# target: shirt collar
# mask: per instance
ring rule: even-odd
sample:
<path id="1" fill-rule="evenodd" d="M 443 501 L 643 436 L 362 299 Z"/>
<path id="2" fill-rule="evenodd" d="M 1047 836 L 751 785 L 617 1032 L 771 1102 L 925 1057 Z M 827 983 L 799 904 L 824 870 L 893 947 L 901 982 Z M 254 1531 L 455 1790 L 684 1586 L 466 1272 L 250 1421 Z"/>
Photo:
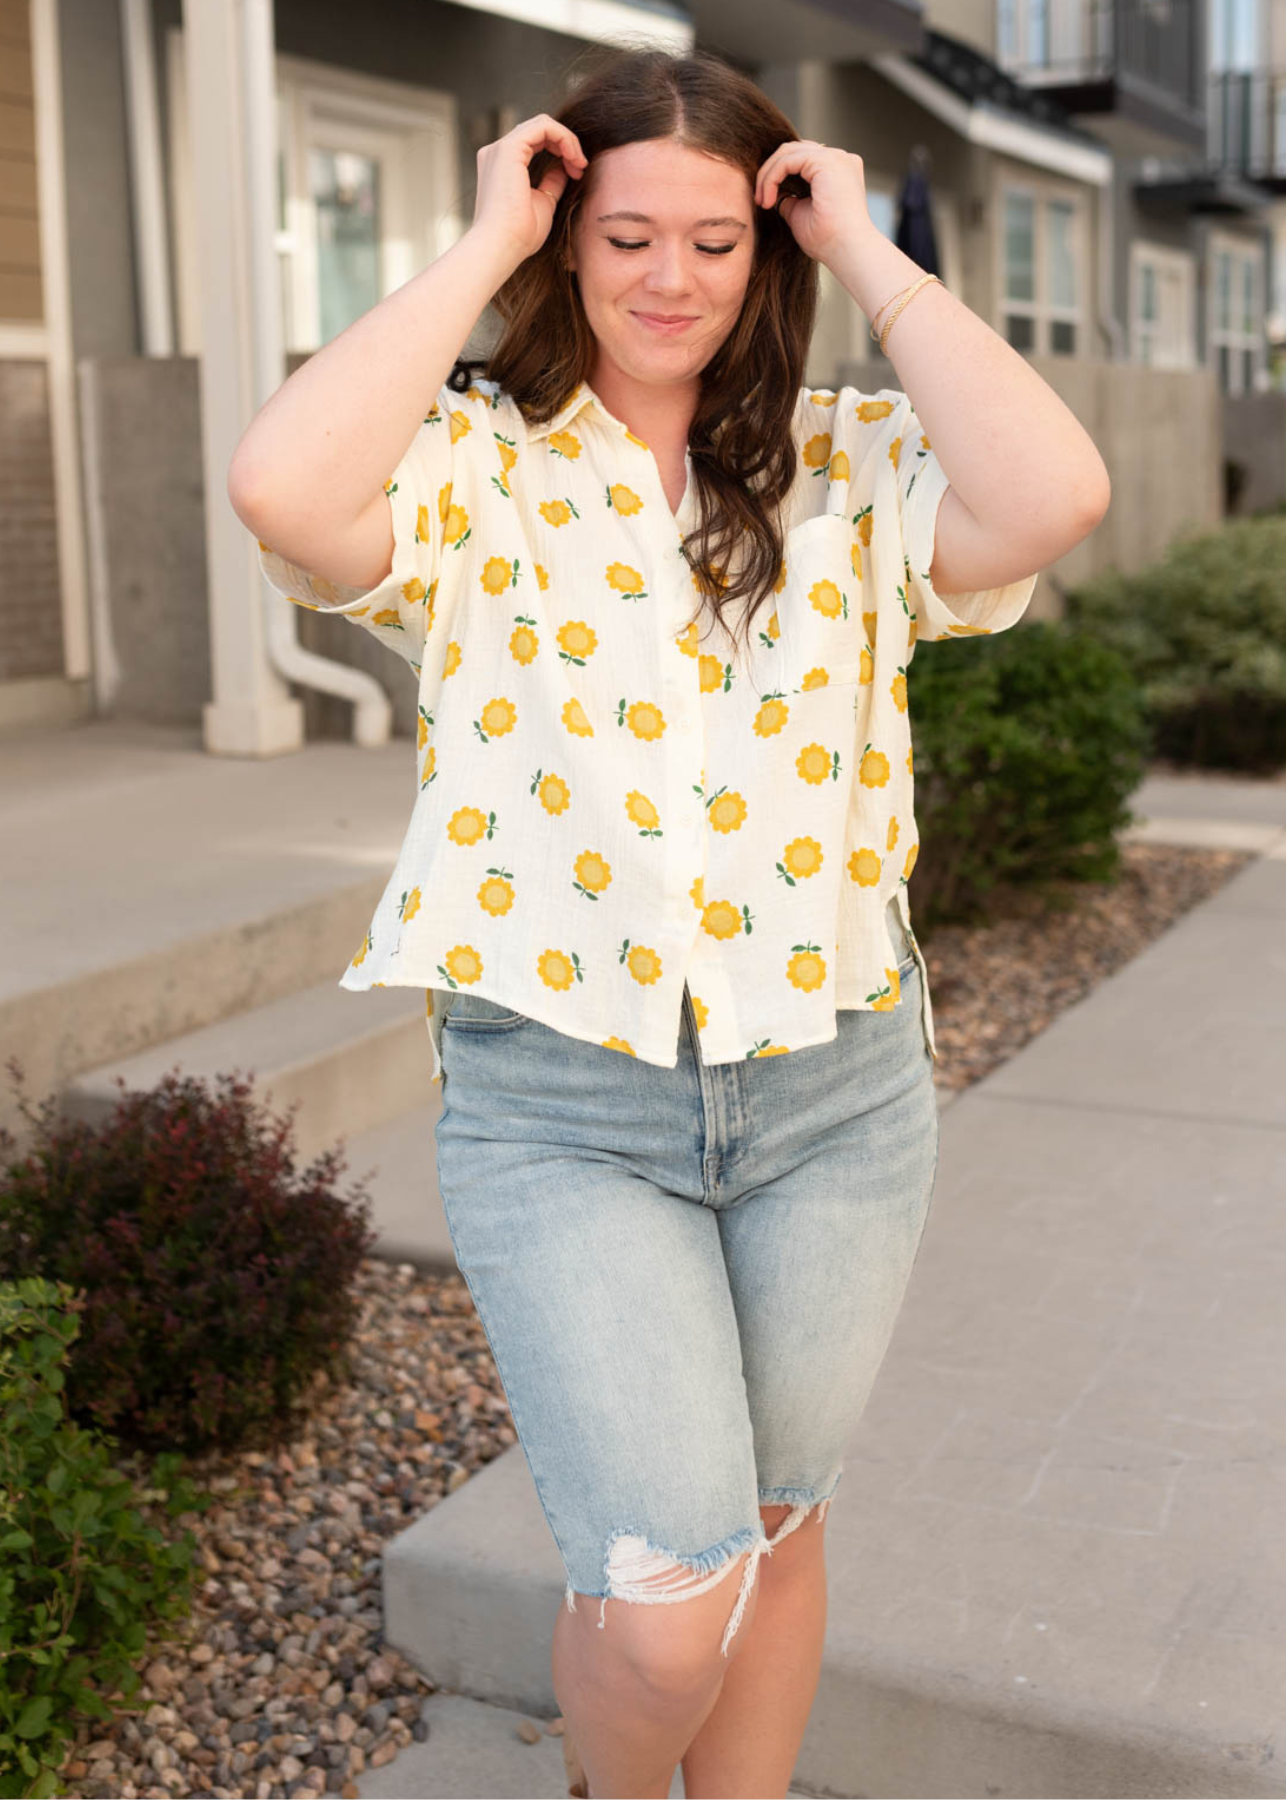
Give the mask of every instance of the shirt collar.
<path id="1" fill-rule="evenodd" d="M 542 423 L 529 425 L 528 437 L 534 441 L 567 428 L 585 409 L 592 407 L 600 419 L 619 434 L 642 446 L 642 440 L 636 438 L 622 421 L 611 414 L 587 381 L 582 380 L 550 419 Z"/>

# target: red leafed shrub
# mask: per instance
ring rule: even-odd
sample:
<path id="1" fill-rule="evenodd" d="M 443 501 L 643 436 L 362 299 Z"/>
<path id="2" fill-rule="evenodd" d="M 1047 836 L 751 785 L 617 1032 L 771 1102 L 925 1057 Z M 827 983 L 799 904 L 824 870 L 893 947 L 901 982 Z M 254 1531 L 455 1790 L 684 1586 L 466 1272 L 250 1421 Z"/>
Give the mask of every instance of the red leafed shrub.
<path id="1" fill-rule="evenodd" d="M 30 1152 L 16 1159 L 14 1136 L 0 1126 L 0 1281 L 35 1276 L 68 1283 L 84 1296 L 80 1333 L 68 1364 L 66 1389 L 69 1415 L 145 1451 L 275 1447 L 296 1434 L 306 1415 L 307 1390 L 320 1369 L 342 1378 L 358 1309 L 352 1281 L 375 1240 L 364 1192 L 344 1199 L 332 1187 L 345 1158 L 334 1148 L 297 1173 L 291 1143 L 294 1115 L 274 1119 L 251 1101 L 252 1083 L 220 1075 L 216 1097 L 198 1079 L 170 1073 L 152 1089 L 127 1091 L 100 1126 L 65 1118 L 51 1096 L 35 1114 L 24 1100 L 18 1106 L 36 1130 Z M 9 1058 L 15 1084 L 22 1081 L 20 1066 Z"/>

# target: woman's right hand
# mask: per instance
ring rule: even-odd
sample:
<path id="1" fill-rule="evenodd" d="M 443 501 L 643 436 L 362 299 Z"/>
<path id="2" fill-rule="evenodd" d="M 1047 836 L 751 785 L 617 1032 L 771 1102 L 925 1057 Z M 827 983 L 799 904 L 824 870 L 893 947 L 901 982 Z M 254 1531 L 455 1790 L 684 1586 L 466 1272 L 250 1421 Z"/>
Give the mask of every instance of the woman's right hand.
<path id="1" fill-rule="evenodd" d="M 575 134 L 546 112 L 519 123 L 501 138 L 478 149 L 478 181 L 472 230 L 508 247 L 517 263 L 537 252 L 549 234 L 558 201 L 569 179 L 581 178 L 588 164 Z M 538 186 L 532 187 L 528 169 L 534 156 L 545 149 L 554 156 Z"/>

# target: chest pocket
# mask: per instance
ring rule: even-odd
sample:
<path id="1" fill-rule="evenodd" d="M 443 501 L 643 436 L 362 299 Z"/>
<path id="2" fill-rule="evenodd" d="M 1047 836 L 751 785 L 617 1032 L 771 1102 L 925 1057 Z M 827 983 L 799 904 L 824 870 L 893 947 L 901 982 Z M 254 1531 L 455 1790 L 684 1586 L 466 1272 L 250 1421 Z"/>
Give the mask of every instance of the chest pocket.
<path id="1" fill-rule="evenodd" d="M 863 588 L 859 577 L 861 544 L 847 516 L 831 514 L 809 519 L 788 533 L 784 546 L 785 582 L 777 608 L 782 653 L 781 680 L 787 693 L 817 685 L 849 685 L 859 682 L 867 637 L 862 618 Z"/>

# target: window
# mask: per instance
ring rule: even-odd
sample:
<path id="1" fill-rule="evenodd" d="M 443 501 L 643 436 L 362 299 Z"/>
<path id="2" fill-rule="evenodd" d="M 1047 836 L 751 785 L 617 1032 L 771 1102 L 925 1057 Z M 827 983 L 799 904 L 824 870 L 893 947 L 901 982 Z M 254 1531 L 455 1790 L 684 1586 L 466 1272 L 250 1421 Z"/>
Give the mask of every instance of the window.
<path id="1" fill-rule="evenodd" d="M 1268 384 L 1264 363 L 1264 329 L 1262 283 L 1262 253 L 1259 245 L 1215 235 L 1211 240 L 1211 275 L 1208 314 L 1208 354 L 1217 366 L 1221 393 L 1234 395 L 1255 391 Z"/>
<path id="2" fill-rule="evenodd" d="M 1086 257 L 1084 207 L 1079 197 L 1044 193 L 1033 187 L 1005 184 L 1001 197 L 1002 230 L 1000 234 L 1002 333 L 1015 349 L 1042 354 L 1075 355 L 1083 342 L 1083 294 Z"/>
<path id="3" fill-rule="evenodd" d="M 1193 367 L 1195 361 L 1195 333 L 1193 327 L 1193 306 L 1195 289 L 1193 260 L 1186 252 L 1139 240 L 1131 246 L 1129 314 L 1131 359 L 1151 367 L 1173 369 Z"/>

